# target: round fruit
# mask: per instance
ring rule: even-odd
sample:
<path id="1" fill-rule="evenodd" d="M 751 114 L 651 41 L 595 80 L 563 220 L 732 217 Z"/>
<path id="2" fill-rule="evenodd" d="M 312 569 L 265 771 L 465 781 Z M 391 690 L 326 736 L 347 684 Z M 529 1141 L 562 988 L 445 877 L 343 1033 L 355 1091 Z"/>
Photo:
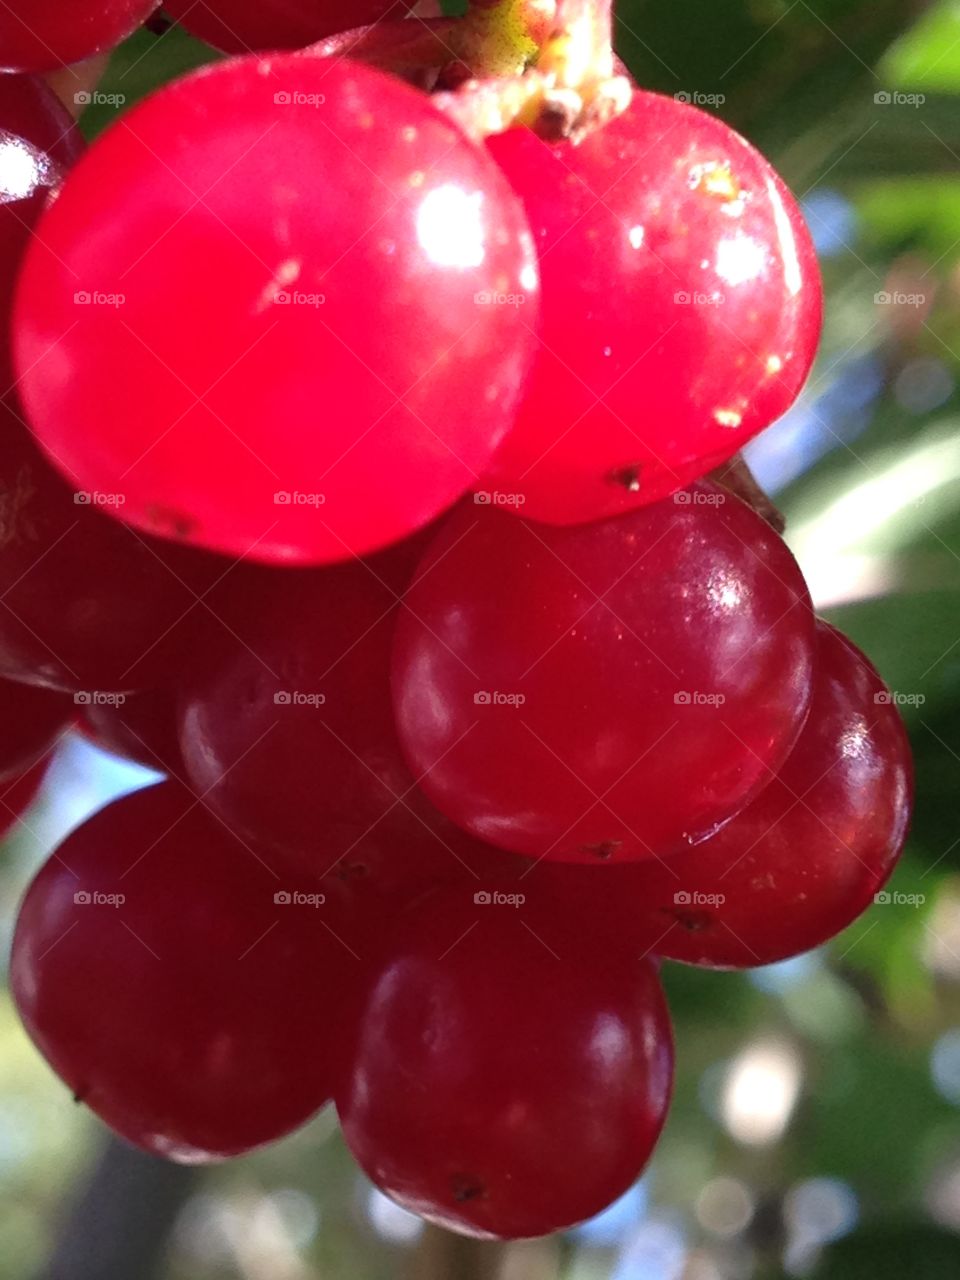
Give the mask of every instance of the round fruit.
<path id="1" fill-rule="evenodd" d="M 160 4 L 160 0 L 6 0 L 0 8 L 0 71 L 36 71 L 51 70 L 80 61 L 98 52 L 112 49 L 135 31 Z"/>
<path id="2" fill-rule="evenodd" d="M 815 252 L 802 215 L 780 178 L 762 156 L 720 120 L 673 99 L 637 90 L 627 112 L 579 143 L 548 144 L 526 129 L 512 130 L 489 139 L 489 149 L 522 197 L 539 251 L 543 292 L 540 348 L 517 421 L 480 488 L 521 501 L 526 517 L 562 523 L 592 520 L 657 499 L 715 468 L 793 404 L 812 362 L 821 327 L 821 287 Z"/>
<path id="3" fill-rule="evenodd" d="M 512 1238 L 542 1235 L 591 1216 L 624 1192 L 640 1173 L 655 1144 L 666 1113 L 672 1080 L 672 1044 L 668 1014 L 652 964 L 615 962 L 601 951 L 572 961 L 549 948 L 523 924 L 523 909 L 479 903 L 463 891 L 432 896 L 403 918 L 374 971 L 363 1005 L 352 1075 L 335 1097 L 344 1135 L 354 1154 L 373 1182 L 402 1205 L 443 1226 L 470 1235 Z"/>
<path id="4" fill-rule="evenodd" d="M 708 834 L 745 804 L 779 766 L 798 735 L 808 705 L 814 643 L 813 611 L 798 566 L 774 531 L 744 504 L 705 482 L 666 501 L 607 521 L 576 527 L 539 526 L 486 506 L 463 506 L 451 516 L 427 552 L 398 621 L 394 661 L 394 699 L 401 741 L 419 783 L 440 810 L 484 841 L 527 855 L 588 862 L 629 861 L 674 852 Z"/>
<path id="5" fill-rule="evenodd" d="M 164 11 L 194 36 L 228 53 L 241 54 L 256 50 L 299 49 L 346 29 L 372 24 L 388 16 L 401 18 L 407 6 L 401 0 L 364 0 L 358 5 L 355 1 L 347 8 L 341 0 L 164 0 Z"/>
<path id="6" fill-rule="evenodd" d="M 173 783 L 163 783 L 111 804 L 73 833 L 40 870 L 21 907 L 13 947 L 11 983 L 20 1014 L 37 1046 L 71 1090 L 119 1134 L 153 1153 L 191 1162 L 238 1154 L 281 1136 L 306 1121 L 329 1098 L 339 1066 L 347 988 L 355 975 L 355 960 L 317 919 L 323 908 L 297 903 L 287 883 L 206 815 L 195 799 Z"/>
<path id="7" fill-rule="evenodd" d="M 397 597 L 378 558 L 324 569 L 273 574 L 248 596 L 238 643 L 228 634 L 209 675 L 196 680 L 182 702 L 180 740 L 188 774 L 196 789 L 231 828 L 273 848 L 295 853 L 319 874 L 331 868 L 338 854 L 328 846 L 330 823 L 359 824 L 362 832 L 416 791 L 397 741 L 390 700 L 390 650 Z"/>
<path id="8" fill-rule="evenodd" d="M 893 870 L 906 838 L 912 802 L 912 773 L 909 746 L 897 708 L 875 670 L 850 641 L 821 622 L 814 687 L 809 716 L 798 742 L 777 775 L 752 803 L 708 841 L 668 862 L 615 870 L 598 879 L 589 910 L 604 921 L 605 929 L 649 938 L 655 920 L 656 951 L 663 956 L 708 967 L 737 968 L 772 963 L 812 949 L 846 928 L 868 907 Z"/>
<path id="9" fill-rule="evenodd" d="M 332 562 L 384 546 L 422 526 L 473 485 L 511 423 L 534 343 L 534 301 L 525 314 L 496 300 L 521 290 L 536 299 L 535 257 L 520 204 L 494 163 L 417 90 L 349 60 L 279 56 L 232 60 L 176 81 L 121 118 L 90 150 L 46 216 L 25 267 L 20 294 L 17 351 L 26 407 L 39 439 L 77 487 L 124 495 L 118 516 L 144 529 L 257 560 Z"/>

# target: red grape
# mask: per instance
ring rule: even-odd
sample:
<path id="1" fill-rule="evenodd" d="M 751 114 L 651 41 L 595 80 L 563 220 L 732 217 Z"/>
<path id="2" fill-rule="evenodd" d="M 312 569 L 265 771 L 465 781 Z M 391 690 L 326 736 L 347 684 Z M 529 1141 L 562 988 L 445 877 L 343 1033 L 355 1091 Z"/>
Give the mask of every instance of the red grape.
<path id="1" fill-rule="evenodd" d="M 294 49 L 302 48 L 335 33 L 376 22 L 386 16 L 401 17 L 407 6 L 404 0 L 363 0 L 359 7 L 355 1 L 347 8 L 341 0 L 164 0 L 164 11 L 196 37 L 226 52 L 238 54 L 256 50 Z"/>
<path id="2" fill-rule="evenodd" d="M 93 145 L 46 216 L 26 264 L 20 292 L 18 354 L 27 411 L 43 444 L 78 487 L 125 495 L 121 518 L 150 531 L 267 561 L 328 562 L 381 547 L 420 527 L 473 485 L 511 423 L 535 339 L 536 267 L 522 208 L 496 166 L 419 92 L 379 72 L 351 62 L 281 55 L 229 61 L 172 83 L 126 115 Z M 529 298 L 528 317 L 496 300 L 522 292 Z"/>
<path id="3" fill-rule="evenodd" d="M 912 798 L 912 776 L 909 747 L 897 708 L 875 670 L 850 642 L 827 624 L 820 624 L 816 674 L 808 719 L 795 748 L 775 778 L 750 805 L 708 841 L 666 863 L 619 869 L 595 878 L 596 894 L 580 899 L 608 930 L 654 940 L 657 952 L 669 958 L 717 968 L 739 968 L 775 962 L 812 949 L 847 927 L 867 908 L 892 871 L 906 837 Z"/>
<path id="4" fill-rule="evenodd" d="M 210 821 L 195 800 L 174 783 L 163 783 L 111 804 L 73 833 L 42 868 L 22 904 L 14 939 L 11 980 L 20 1014 L 37 1046 L 74 1093 L 120 1135 L 152 1152 L 187 1161 L 234 1155 L 279 1137 L 302 1123 L 326 1102 L 336 1078 L 346 995 L 358 965 L 320 920 L 324 908 L 283 900 L 290 886 L 219 825 Z"/>
<path id="5" fill-rule="evenodd" d="M 198 614 L 197 593 L 212 572 L 205 556 L 144 537 L 103 514 L 99 500 L 117 495 L 72 491 L 46 460 L 14 412 L 0 406 L 0 497 L 4 513 L 4 536 L 0 545 L 0 676 L 70 691 L 121 690 L 153 685 L 180 664 Z"/>
<path id="6" fill-rule="evenodd" d="M 0 375 L 4 380 L 0 391 L 6 391 L 13 379 L 9 369 L 10 317 L 15 284 L 23 256 L 34 226 L 51 194 L 83 149 L 83 139 L 66 109 L 50 88 L 38 77 L 3 75 L 0 79 Z"/>
<path id="7" fill-rule="evenodd" d="M 648 1159 L 665 1117 L 672 1079 L 672 1047 L 669 1019 L 654 969 L 647 963 L 624 964 L 599 951 L 571 962 L 523 925 L 524 907 L 475 903 L 462 891 L 432 896 L 402 920 L 373 973 L 363 1007 L 353 1072 L 336 1099 L 344 1136 L 357 1159 L 376 1184 L 404 1206 L 441 1225 L 468 1234 L 509 1238 L 542 1235 L 593 1215 L 627 1189 Z"/>
<path id="8" fill-rule="evenodd" d="M 813 614 L 800 570 L 774 531 L 747 506 L 705 482 L 662 503 L 589 526 L 538 526 L 485 506 L 464 506 L 450 517 L 425 557 L 397 625 L 393 688 L 401 742 L 424 790 L 440 810 L 484 841 L 521 853 L 575 861 L 628 861 L 676 851 L 709 833 L 746 803 L 780 764 L 798 735 L 808 703 L 814 642 Z"/>
<path id="9" fill-rule="evenodd" d="M 50 70 L 80 61 L 95 53 L 113 48 L 134 32 L 160 4 L 160 0 L 5 0 L 0 7 L 0 71 L 29 71 Z"/>
<path id="10" fill-rule="evenodd" d="M 390 702 L 389 664 L 396 593 L 384 573 L 382 560 L 393 566 L 389 555 L 320 570 L 290 571 L 282 575 L 265 571 L 258 592 L 243 582 L 245 619 L 237 643 L 228 635 L 219 664 L 183 698 L 181 742 L 189 777 L 206 801 L 234 830 L 276 848 L 299 854 L 320 873 L 330 868 L 338 854 L 327 846 L 331 822 L 369 826 L 415 788 L 397 742 Z"/>
<path id="11" fill-rule="evenodd" d="M 821 324 L 821 288 L 813 245 L 796 203 L 768 162 L 721 121 L 673 99 L 637 90 L 627 112 L 580 143 L 547 144 L 528 130 L 515 129 L 489 139 L 489 148 L 522 197 L 540 254 L 543 289 L 541 345 L 517 421 L 481 487 L 522 503 L 525 516 L 560 523 L 596 519 L 661 497 L 714 468 L 785 411 L 797 396 L 812 362 Z"/>
<path id="12" fill-rule="evenodd" d="M 0 783 L 16 779 L 42 759 L 59 736 L 75 717 L 76 710 L 71 699 L 47 690 L 0 679 L 0 724 L 3 730 L 0 740 Z"/>

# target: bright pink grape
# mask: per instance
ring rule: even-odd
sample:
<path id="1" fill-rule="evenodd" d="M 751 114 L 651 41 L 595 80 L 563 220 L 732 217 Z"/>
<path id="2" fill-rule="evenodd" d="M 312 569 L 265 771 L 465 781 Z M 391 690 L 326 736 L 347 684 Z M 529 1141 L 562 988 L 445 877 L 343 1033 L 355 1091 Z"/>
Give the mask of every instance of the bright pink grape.
<path id="1" fill-rule="evenodd" d="M 319 892 L 319 886 L 284 879 L 204 813 L 203 807 L 174 783 L 164 783 L 111 804 L 71 834 L 36 876 L 21 907 L 13 947 L 11 982 L 18 1009 L 34 1042 L 71 1090 L 121 1136 L 153 1153 L 188 1161 L 234 1155 L 281 1136 L 306 1121 L 328 1098 L 343 1064 L 347 992 L 360 973 L 358 962 L 318 920 L 327 904 L 313 906 L 293 896 Z"/>
<path id="2" fill-rule="evenodd" d="M 402 0 L 354 0 L 348 6 L 341 0 L 165 0 L 164 11 L 195 36 L 228 53 L 240 54 L 255 50 L 299 49 L 338 32 L 374 23 L 386 17 L 401 18 L 409 6 Z"/>
<path id="3" fill-rule="evenodd" d="M 500 450 L 481 488 L 521 497 L 528 517 L 561 523 L 591 520 L 658 499 L 717 466 L 792 405 L 810 369 L 821 326 L 821 284 L 812 242 L 797 204 L 766 160 L 721 121 L 681 102 L 637 90 L 627 112 L 580 143 L 551 145 L 521 128 L 488 139 L 491 152 L 522 196 L 539 251 L 543 289 L 541 344 L 516 427 Z"/>
<path id="4" fill-rule="evenodd" d="M 0 68 L 4 71 L 45 71 L 78 62 L 96 53 L 114 48 L 135 31 L 159 5 L 162 0 L 6 0 L 0 8 Z"/>
<path id="5" fill-rule="evenodd" d="M 25 268 L 20 295 L 18 356 L 26 407 L 39 438 L 77 487 L 124 494 L 123 519 L 146 530 L 267 561 L 327 562 L 387 545 L 424 524 L 476 481 L 510 424 L 532 350 L 537 267 L 521 206 L 496 166 L 417 90 L 349 60 L 280 56 L 233 60 L 174 82 L 129 113 L 95 143 L 46 217 Z M 523 289 L 532 300 L 524 316 L 495 300 Z"/>
<path id="6" fill-rule="evenodd" d="M 909 746 L 896 705 L 873 667 L 846 637 L 821 622 L 813 696 L 808 719 L 795 748 L 775 778 L 752 803 L 708 841 L 670 861 L 614 870 L 594 879 L 595 892 L 581 895 L 581 902 L 608 932 L 640 938 L 667 957 L 709 967 L 736 968 L 772 963 L 814 948 L 846 928 L 867 908 L 890 875 L 906 839 L 913 789 Z"/>
<path id="7" fill-rule="evenodd" d="M 744 805 L 782 762 L 799 732 L 809 702 L 815 623 L 800 569 L 773 530 L 747 506 L 706 482 L 665 501 L 604 522 L 575 527 L 537 526 L 487 506 L 462 505 L 447 521 L 423 560 L 398 623 L 394 663 L 394 696 L 400 736 L 412 769 L 436 807 L 484 841 L 527 855 L 578 861 L 629 861 L 675 851 L 703 837 Z"/>
<path id="8" fill-rule="evenodd" d="M 335 1096 L 344 1136 L 358 1161 L 377 1185 L 404 1206 L 441 1225 L 469 1235 L 515 1238 L 546 1234 L 593 1215 L 625 1191 L 639 1175 L 658 1137 L 669 1102 L 673 1065 L 669 1017 L 653 966 L 644 962 L 625 963 L 600 949 L 573 959 L 545 943 L 524 925 L 525 907 L 474 903 L 472 890 L 435 895 L 399 921 L 372 976 L 362 1008 L 358 1045 L 350 1079 Z"/>
<path id="9" fill-rule="evenodd" d="M 49 87 L 36 76 L 1 75 L 0 80 L 0 380 L 0 395 L 11 386 L 9 326 L 15 283 L 32 230 L 51 195 L 84 148 L 83 139 L 64 106 Z M 0 27 L 3 20 L 0 8 Z"/>

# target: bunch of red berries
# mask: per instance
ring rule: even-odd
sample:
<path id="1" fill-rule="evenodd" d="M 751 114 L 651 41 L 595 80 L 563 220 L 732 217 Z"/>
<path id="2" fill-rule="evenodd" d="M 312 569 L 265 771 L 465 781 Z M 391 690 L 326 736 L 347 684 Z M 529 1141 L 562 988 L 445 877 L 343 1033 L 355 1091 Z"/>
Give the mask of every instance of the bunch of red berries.
<path id="1" fill-rule="evenodd" d="M 9 386 L 0 443 L 0 698 L 8 705 L 0 774 L 11 814 L 26 803 L 39 760 L 80 710 L 84 731 L 109 750 L 167 773 L 169 780 L 108 806 L 62 844 L 23 903 L 11 979 L 30 1036 L 74 1093 L 121 1135 L 146 1149 L 190 1162 L 236 1155 L 283 1136 L 333 1099 L 347 1141 L 372 1180 L 414 1211 L 457 1230 L 506 1238 L 548 1233 L 595 1214 L 639 1176 L 668 1105 L 673 1046 L 657 969 L 660 957 L 727 969 L 777 961 L 824 943 L 863 911 L 884 884 L 903 845 L 911 802 L 909 747 L 891 697 L 870 663 L 816 617 L 798 566 L 737 470 L 720 474 L 744 443 L 792 405 L 812 362 L 822 313 L 811 239 L 794 200 L 763 157 L 716 118 L 631 86 L 606 54 L 575 75 L 569 57 L 579 27 L 543 0 L 524 37 L 537 42 L 504 74 L 470 78 L 454 19 L 393 19 L 337 36 L 339 3 L 167 5 L 222 48 L 332 41 L 302 52 L 229 58 L 163 88 L 119 120 L 84 153 L 69 119 L 42 82 L 25 73 L 0 77 L 0 337 Z M 156 6 L 105 1 L 8 5 L 0 17 L 0 66 L 27 73 L 111 46 Z M 371 0 L 361 17 L 374 24 L 389 7 Z"/>

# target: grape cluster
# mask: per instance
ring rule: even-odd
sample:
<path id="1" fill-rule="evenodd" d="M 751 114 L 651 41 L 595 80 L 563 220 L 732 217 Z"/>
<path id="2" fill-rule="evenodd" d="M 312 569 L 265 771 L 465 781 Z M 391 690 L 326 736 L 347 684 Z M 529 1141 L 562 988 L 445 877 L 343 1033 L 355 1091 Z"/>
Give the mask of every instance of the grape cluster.
<path id="1" fill-rule="evenodd" d="M 558 130 L 556 108 L 472 133 L 444 102 L 490 101 L 491 81 L 462 81 L 462 67 L 412 78 L 318 49 L 233 57 L 169 84 L 123 116 L 87 150 L 46 85 L 26 73 L 0 77 L 0 157 L 7 195 L 0 224 L 0 349 L 9 387 L 0 416 L 0 699 L 5 708 L 0 797 L 10 822 L 26 808 L 57 736 L 74 723 L 105 749 L 155 768 L 166 780 L 108 806 L 70 835 L 36 876 L 19 911 L 10 975 L 25 1027 L 69 1089 L 120 1135 L 154 1153 L 191 1162 L 235 1156 L 291 1132 L 333 1099 L 349 1146 L 377 1186 L 424 1217 L 467 1234 L 513 1239 L 558 1230 L 596 1213 L 630 1186 L 652 1153 L 670 1101 L 674 1046 L 658 972 L 661 958 L 722 969 L 770 963 L 818 946 L 857 918 L 890 875 L 906 836 L 912 785 L 909 751 L 895 704 L 865 657 L 815 614 L 801 572 L 775 527 L 720 467 L 795 401 L 815 354 L 822 298 L 812 244 L 795 201 L 765 160 L 731 129 L 687 104 L 639 90 Z M 117 43 L 153 4 L 30 2 L 0 16 L 0 65 L 28 73 Z M 341 4 L 209 0 L 166 10 L 225 51 L 300 46 L 343 28 Z M 373 0 L 352 21 L 400 16 Z"/>

